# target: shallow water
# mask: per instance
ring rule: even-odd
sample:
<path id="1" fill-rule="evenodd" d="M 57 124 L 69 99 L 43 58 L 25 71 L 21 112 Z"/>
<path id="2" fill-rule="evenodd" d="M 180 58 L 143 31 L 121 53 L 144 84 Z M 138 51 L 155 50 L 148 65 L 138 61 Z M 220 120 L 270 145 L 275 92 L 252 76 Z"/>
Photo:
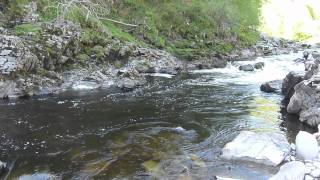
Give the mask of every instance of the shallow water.
<path id="1" fill-rule="evenodd" d="M 254 61 L 231 63 L 226 69 L 202 70 L 173 77 L 164 75 L 156 75 L 149 77 L 148 83 L 143 87 L 133 92 L 123 93 L 115 89 L 90 89 L 90 83 L 85 84 L 81 81 L 80 86 L 55 95 L 36 97 L 26 100 L 13 100 L 0 102 L 0 144 L 1 160 L 8 162 L 10 169 L 2 178 L 15 179 L 46 179 L 50 178 L 77 179 L 149 179 L 153 177 L 161 179 L 176 179 L 191 176 L 197 179 L 209 179 L 216 175 L 239 178 L 252 179 L 265 179 L 276 170 L 243 163 L 237 164 L 222 161 L 217 158 L 220 148 L 234 137 L 240 130 L 247 129 L 259 131 L 281 131 L 287 134 L 288 139 L 293 140 L 298 130 L 305 127 L 295 121 L 296 117 L 282 116 L 280 110 L 282 97 L 278 94 L 267 94 L 260 92 L 259 87 L 261 83 L 272 80 L 282 80 L 290 70 L 303 71 L 303 64 L 297 64 L 291 61 L 302 55 L 300 53 L 260 58 Z M 241 72 L 236 68 L 241 64 L 260 62 L 266 62 L 265 69 L 254 72 Z M 283 122 L 284 117 L 289 120 Z"/>

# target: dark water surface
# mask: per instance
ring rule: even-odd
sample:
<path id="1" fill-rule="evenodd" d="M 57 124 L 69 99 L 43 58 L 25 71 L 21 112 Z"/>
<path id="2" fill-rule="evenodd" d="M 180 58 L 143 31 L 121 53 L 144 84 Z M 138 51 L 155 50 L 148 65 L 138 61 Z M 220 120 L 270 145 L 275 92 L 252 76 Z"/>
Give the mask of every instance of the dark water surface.
<path id="1" fill-rule="evenodd" d="M 125 93 L 119 92 L 115 89 L 71 90 L 55 95 L 40 97 L 36 97 L 26 100 L 0 101 L 0 160 L 8 162 L 11 170 L 1 178 L 14 179 L 45 179 L 49 178 L 70 179 L 182 179 L 192 175 L 196 179 L 213 179 L 213 175 L 226 175 L 234 177 L 249 179 L 266 179 L 275 169 L 261 168 L 248 164 L 244 165 L 225 162 L 217 159 L 221 147 L 235 136 L 240 130 L 247 129 L 262 131 L 283 131 L 291 141 L 299 129 L 293 117 L 283 124 L 280 108 L 281 95 L 261 93 L 259 89 L 260 83 L 268 80 L 281 79 L 292 69 L 302 70 L 303 66 L 295 64 L 291 60 L 301 54 L 295 54 L 265 58 L 257 60 L 266 62 L 265 70 L 251 73 L 237 71 L 236 64 L 225 69 L 201 71 L 177 76 L 170 79 L 158 77 L 150 77 L 147 85 L 133 92 Z M 251 169 L 260 169 L 255 171 Z"/>

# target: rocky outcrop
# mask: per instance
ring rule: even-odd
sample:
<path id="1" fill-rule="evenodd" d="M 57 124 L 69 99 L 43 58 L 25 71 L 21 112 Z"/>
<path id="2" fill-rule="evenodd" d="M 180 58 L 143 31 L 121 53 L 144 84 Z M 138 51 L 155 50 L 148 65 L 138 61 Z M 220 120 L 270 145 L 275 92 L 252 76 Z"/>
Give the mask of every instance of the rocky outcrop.
<path id="1" fill-rule="evenodd" d="M 281 90 L 283 95 L 284 95 L 284 103 L 287 104 L 294 93 L 294 89 L 295 85 L 296 85 L 302 81 L 303 81 L 304 73 L 290 72 L 285 78 L 283 81 Z"/>
<path id="2" fill-rule="evenodd" d="M 303 75 L 294 76 L 292 72 L 285 78 L 282 90 L 285 95 L 285 99 L 289 102 L 286 108 L 288 113 L 294 114 L 298 114 L 300 116 L 299 119 L 300 121 L 312 126 L 316 127 L 320 122 L 320 103 L 319 98 L 320 98 L 319 94 L 320 90 L 320 77 L 319 66 L 320 58 L 317 52 L 312 52 L 314 53 L 309 54 L 307 59 L 309 63 L 305 63 L 306 69 L 306 73 L 302 76 Z"/>
<path id="3" fill-rule="evenodd" d="M 140 73 L 161 73 L 172 74 L 176 74 L 183 69 L 183 65 L 182 62 L 170 54 L 164 51 L 152 49 L 144 48 L 137 48 L 129 58 L 129 63 L 127 64 L 127 68 L 130 69 L 134 69 L 138 71 Z"/>
<path id="4" fill-rule="evenodd" d="M 22 72 L 29 72 L 33 71 L 39 67 L 41 63 L 38 59 L 23 42 L 24 41 L 20 38 L 15 36 L 4 35 L 0 34 L 0 79 L 2 75 L 2 78 L 11 76 L 15 76 L 17 73 Z"/>
<path id="5" fill-rule="evenodd" d="M 290 152 L 290 145 L 287 141 L 284 135 L 279 134 L 275 133 L 266 133 L 262 134 L 248 131 L 243 131 L 231 142 L 226 145 L 222 150 L 222 158 L 224 159 L 236 161 L 244 161 L 267 165 L 272 166 L 276 166 L 283 162 L 285 158 Z"/>
<path id="6" fill-rule="evenodd" d="M 44 69 L 49 70 L 61 70 L 61 65 L 65 64 L 72 60 L 78 54 L 80 50 L 80 28 L 74 24 L 68 21 L 56 20 L 55 22 L 49 23 L 44 24 L 42 28 L 43 29 L 40 36 L 40 40 L 37 42 L 38 46 L 33 46 L 33 51 L 37 56 L 42 63 Z"/>

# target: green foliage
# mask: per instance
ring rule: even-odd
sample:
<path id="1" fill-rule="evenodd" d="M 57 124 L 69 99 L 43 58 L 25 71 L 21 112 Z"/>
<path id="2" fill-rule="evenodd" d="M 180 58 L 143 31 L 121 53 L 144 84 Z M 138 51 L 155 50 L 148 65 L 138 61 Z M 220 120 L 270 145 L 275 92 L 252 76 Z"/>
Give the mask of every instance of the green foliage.
<path id="1" fill-rule="evenodd" d="M 185 58 L 193 58 L 197 56 L 205 55 L 214 51 L 221 53 L 226 53 L 232 50 L 234 45 L 242 47 L 254 44 L 257 39 L 258 35 L 255 29 L 259 24 L 259 9 L 261 4 L 260 0 L 250 0 L 246 1 L 232 0 L 177 0 L 173 1 L 165 0 L 125 0 L 117 2 L 112 10 L 112 17 L 128 22 L 141 25 L 132 33 L 146 42 L 156 47 L 165 49 Z M 234 33 L 236 37 L 236 41 L 231 38 Z"/>
<path id="2" fill-rule="evenodd" d="M 99 11 L 101 16 L 120 21 L 140 25 L 137 27 L 131 27 L 119 24 L 103 19 L 99 19 L 93 14 L 88 12 L 86 8 L 78 4 L 71 5 L 64 13 L 64 18 L 74 22 L 80 24 L 83 29 L 81 36 L 81 40 L 86 47 L 102 46 L 108 43 L 108 39 L 113 38 L 118 39 L 123 42 L 134 42 L 140 45 L 148 44 L 157 48 L 164 49 L 176 55 L 186 59 L 193 59 L 202 56 L 207 56 L 211 53 L 215 52 L 222 53 L 227 53 L 236 47 L 246 47 L 255 43 L 258 37 L 257 28 L 259 24 L 259 16 L 261 0 L 158 0 L 118 0 L 112 4 L 111 12 L 107 11 L 103 12 Z M 61 0 L 38 0 L 38 10 L 43 21 L 50 21 L 57 17 L 61 10 L 56 7 Z M 16 4 L 13 12 L 17 13 L 22 5 L 32 0 L 12 0 L 12 6 Z M 28 31 L 29 27 L 19 27 L 17 31 L 20 33 Z"/>
<path id="3" fill-rule="evenodd" d="M 307 40 L 308 39 L 312 37 L 311 35 L 308 35 L 302 32 L 298 32 L 296 33 L 295 33 L 293 38 L 296 40 L 301 41 Z"/>
<path id="4" fill-rule="evenodd" d="M 16 35 L 27 35 L 29 33 L 39 34 L 41 31 L 42 30 L 41 27 L 34 24 L 23 24 L 19 25 L 15 26 L 15 27 L 14 31 Z"/>

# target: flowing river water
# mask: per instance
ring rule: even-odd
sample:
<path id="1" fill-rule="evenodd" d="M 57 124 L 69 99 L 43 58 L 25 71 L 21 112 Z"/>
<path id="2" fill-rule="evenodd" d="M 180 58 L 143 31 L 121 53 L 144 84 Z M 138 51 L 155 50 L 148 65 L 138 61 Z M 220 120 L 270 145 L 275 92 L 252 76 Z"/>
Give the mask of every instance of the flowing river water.
<path id="1" fill-rule="evenodd" d="M 9 170 L 1 178 L 26 180 L 30 179 L 179 179 L 187 179 L 191 176 L 195 179 L 214 179 L 214 175 L 246 179 L 266 179 L 270 174 L 275 173 L 276 169 L 241 163 L 236 164 L 219 159 L 219 150 L 241 130 L 270 131 L 281 131 L 287 135 L 288 139 L 292 140 L 299 129 L 305 127 L 295 121 L 295 117 L 282 116 L 280 112 L 282 95 L 278 94 L 267 94 L 260 91 L 259 87 L 261 83 L 272 80 L 282 80 L 288 72 L 293 70 L 300 71 L 304 70 L 303 64 L 297 64 L 292 61 L 303 55 L 300 53 L 259 58 L 253 61 L 231 63 L 225 69 L 201 70 L 175 76 L 171 78 L 161 77 L 149 77 L 146 85 L 132 92 L 123 93 L 115 89 L 71 89 L 55 95 L 35 97 L 25 100 L 0 101 L 0 160 L 8 162 Z M 265 69 L 253 72 L 243 72 L 238 70 L 237 65 L 256 62 L 265 62 Z M 284 117 L 289 120 L 283 122 Z"/>

